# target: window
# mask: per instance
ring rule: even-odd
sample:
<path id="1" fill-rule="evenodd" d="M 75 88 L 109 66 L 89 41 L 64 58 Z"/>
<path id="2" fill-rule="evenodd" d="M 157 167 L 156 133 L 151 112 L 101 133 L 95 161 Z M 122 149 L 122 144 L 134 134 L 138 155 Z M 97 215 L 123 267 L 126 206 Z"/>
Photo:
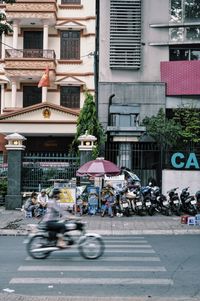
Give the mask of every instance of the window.
<path id="1" fill-rule="evenodd" d="M 81 0 L 61 0 L 61 4 L 81 4 Z"/>
<path id="2" fill-rule="evenodd" d="M 170 21 L 173 22 L 177 23 L 182 22 L 196 22 L 200 21 L 200 1 L 198 0 L 171 0 L 171 17 Z"/>
<path id="3" fill-rule="evenodd" d="M 80 31 L 62 31 L 61 34 L 61 53 L 60 58 L 66 60 L 79 60 L 80 58 Z"/>
<path id="4" fill-rule="evenodd" d="M 42 89 L 37 87 L 38 86 L 23 86 L 23 107 L 26 107 L 34 105 L 41 102 L 42 96 Z"/>
<path id="5" fill-rule="evenodd" d="M 186 45 L 180 46 L 182 45 L 176 46 L 171 46 L 169 50 L 169 60 L 171 61 L 188 60 L 200 60 L 200 44 L 198 45 Z"/>
<path id="6" fill-rule="evenodd" d="M 65 86 L 61 86 L 60 89 L 60 102 L 61 106 L 67 107 L 69 108 L 73 108 L 75 109 L 80 108 L 80 87 Z"/>

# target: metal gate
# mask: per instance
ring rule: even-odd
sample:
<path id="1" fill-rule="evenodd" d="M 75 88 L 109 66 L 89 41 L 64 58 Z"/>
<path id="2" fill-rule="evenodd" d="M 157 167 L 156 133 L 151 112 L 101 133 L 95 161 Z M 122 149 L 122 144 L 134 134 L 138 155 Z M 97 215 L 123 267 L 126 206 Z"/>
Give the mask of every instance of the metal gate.
<path id="1" fill-rule="evenodd" d="M 106 144 L 105 153 L 105 158 L 115 163 L 120 167 L 124 167 L 128 168 L 136 173 L 141 180 L 143 186 L 148 183 L 148 179 L 151 178 L 155 179 L 158 185 L 161 185 L 162 166 L 161 159 L 161 154 L 160 149 L 157 144 L 153 143 L 122 143 L 117 142 L 111 143 Z"/>
<path id="2" fill-rule="evenodd" d="M 42 189 L 42 188 L 46 188 L 51 186 L 54 180 L 63 180 L 69 182 L 76 177 L 76 171 L 79 166 L 79 158 L 77 157 L 70 156 L 67 154 L 50 154 L 44 153 L 46 154 L 26 154 L 23 156 L 22 169 L 22 192 L 33 191 L 38 191 Z"/>

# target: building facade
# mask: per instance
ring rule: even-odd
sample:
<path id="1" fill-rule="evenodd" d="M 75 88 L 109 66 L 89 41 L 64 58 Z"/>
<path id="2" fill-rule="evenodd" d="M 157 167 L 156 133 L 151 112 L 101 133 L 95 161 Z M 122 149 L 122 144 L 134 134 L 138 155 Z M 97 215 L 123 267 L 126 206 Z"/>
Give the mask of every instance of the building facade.
<path id="1" fill-rule="evenodd" d="M 14 4 L 4 4 L 0 0 L 0 8 L 5 9 L 8 21 L 12 21 L 13 33 L 8 35 L 2 35 L 1 40 L 0 85 L 1 90 L 0 121 L 1 147 L 0 152 L 5 151 L 4 147 L 5 141 L 4 136 L 11 133 L 18 132 L 26 137 L 26 151 L 31 152 L 67 152 L 76 131 L 76 125 L 78 114 L 84 103 L 84 93 L 86 89 L 94 95 L 94 62 L 95 40 L 95 0 L 37 0 L 33 1 L 17 0 Z M 49 68 L 50 86 L 38 88 L 38 83 L 47 67 Z"/>
<path id="2" fill-rule="evenodd" d="M 200 109 L 200 8 L 198 0 L 107 0 L 100 0 L 99 24 L 99 88 L 98 95 L 99 117 L 105 128 L 110 135 L 112 141 L 127 140 L 127 135 L 130 131 L 132 138 L 128 141 L 138 141 L 144 129 L 140 128 L 141 122 L 146 116 L 156 115 L 161 107 L 170 115 L 173 108 L 188 106 L 194 106 Z"/>

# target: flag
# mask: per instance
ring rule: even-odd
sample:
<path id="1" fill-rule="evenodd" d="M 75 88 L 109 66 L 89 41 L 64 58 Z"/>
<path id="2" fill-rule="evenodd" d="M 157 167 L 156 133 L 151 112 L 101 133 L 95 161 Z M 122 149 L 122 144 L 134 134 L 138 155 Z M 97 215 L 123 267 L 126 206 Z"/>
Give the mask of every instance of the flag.
<path id="1" fill-rule="evenodd" d="M 38 84 L 38 88 L 43 87 L 48 87 L 50 86 L 49 71 L 49 67 L 46 67 L 45 71 L 40 80 Z"/>

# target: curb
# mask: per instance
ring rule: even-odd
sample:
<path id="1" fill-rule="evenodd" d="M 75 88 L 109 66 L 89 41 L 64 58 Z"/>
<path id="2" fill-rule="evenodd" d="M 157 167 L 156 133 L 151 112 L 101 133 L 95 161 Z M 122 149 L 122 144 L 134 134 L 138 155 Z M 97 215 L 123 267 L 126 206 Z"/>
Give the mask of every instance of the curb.
<path id="1" fill-rule="evenodd" d="M 91 229 L 93 230 L 88 229 L 87 233 L 93 233 L 93 232 L 98 234 L 107 236 L 111 235 L 115 236 L 134 235 L 200 235 L 200 229 L 184 229 L 178 230 L 180 229 L 168 230 L 145 230 L 147 229 L 139 230 L 105 230 Z M 25 230 L 18 230 L 0 229 L 0 236 L 26 236 L 28 232 Z"/>

